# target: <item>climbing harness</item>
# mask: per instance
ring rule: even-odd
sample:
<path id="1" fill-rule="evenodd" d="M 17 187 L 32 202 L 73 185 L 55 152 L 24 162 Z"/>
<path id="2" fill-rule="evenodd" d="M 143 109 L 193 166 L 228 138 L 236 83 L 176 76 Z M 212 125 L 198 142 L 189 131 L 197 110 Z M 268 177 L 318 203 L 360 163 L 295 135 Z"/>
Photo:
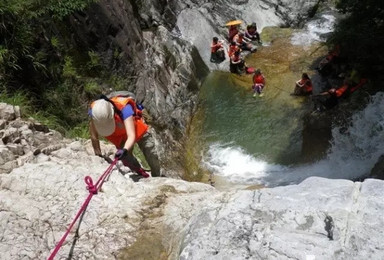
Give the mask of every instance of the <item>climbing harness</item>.
<path id="1" fill-rule="evenodd" d="M 89 192 L 89 194 L 78 212 L 72 222 L 63 236 L 48 259 L 49 260 L 53 260 L 55 256 L 65 241 L 66 238 L 74 225 L 77 221 L 80 216 L 86 209 L 89 203 L 93 196 L 94 195 L 96 195 L 101 188 L 105 180 L 111 173 L 119 158 L 115 158 L 111 163 L 104 173 L 100 176 L 96 184 L 94 186 L 92 178 L 90 176 L 86 176 L 85 178 L 85 182 L 88 186 L 86 187 Z"/>

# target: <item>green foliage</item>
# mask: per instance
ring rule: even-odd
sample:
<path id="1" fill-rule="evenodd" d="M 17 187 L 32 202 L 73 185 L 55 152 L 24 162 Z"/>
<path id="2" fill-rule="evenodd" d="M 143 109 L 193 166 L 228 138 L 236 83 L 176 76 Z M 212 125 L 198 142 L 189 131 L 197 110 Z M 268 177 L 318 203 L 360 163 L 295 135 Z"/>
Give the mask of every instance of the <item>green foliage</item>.
<path id="1" fill-rule="evenodd" d="M 92 51 L 88 51 L 89 60 L 86 66 L 88 70 L 96 70 L 101 68 L 100 58 L 96 52 Z"/>
<path id="2" fill-rule="evenodd" d="M 127 80 L 117 76 L 111 76 L 107 69 L 103 66 L 103 61 L 97 52 L 86 46 L 77 46 L 77 42 L 73 40 L 74 34 L 68 24 L 68 16 L 75 12 L 83 10 L 97 0 L 67 0 L 63 1 L 51 0 L 0 0 L 0 87 L 0 96 L 2 101 L 21 106 L 23 116 L 32 117 L 65 134 L 70 135 L 88 136 L 88 127 L 82 124 L 87 121 L 87 110 L 90 99 L 100 94 L 105 84 L 116 90 L 125 89 Z M 117 48 L 114 54 L 117 58 L 120 52 Z"/>
<path id="3" fill-rule="evenodd" d="M 53 36 L 51 39 L 51 41 L 50 41 L 52 46 L 56 48 L 59 48 L 60 47 L 59 40 L 57 37 Z"/>
<path id="4" fill-rule="evenodd" d="M 78 74 L 77 75 L 76 69 L 73 64 L 73 60 L 72 57 L 68 56 L 67 55 L 64 59 L 64 61 L 63 72 L 62 72 L 64 77 L 71 78 L 76 78 Z"/>
<path id="5" fill-rule="evenodd" d="M 363 1 L 359 0 L 341 0 L 337 3 L 337 7 L 341 12 L 346 14 L 346 18 L 341 21 L 337 26 L 335 31 L 329 41 L 329 43 L 334 45 L 339 44 L 341 48 L 341 55 L 346 58 L 356 68 L 368 76 L 382 74 L 384 70 L 384 1 L 380 0 L 367 0 Z"/>
<path id="6" fill-rule="evenodd" d="M 120 56 L 121 52 L 118 48 L 115 48 L 113 53 L 113 57 L 116 59 Z"/>
<path id="7" fill-rule="evenodd" d="M 51 114 L 45 111 L 38 111 L 34 108 L 32 100 L 25 91 L 17 91 L 12 94 L 8 94 L 4 88 L 0 93 L 0 100 L 10 105 L 19 106 L 21 111 L 21 116 L 25 118 L 32 118 L 37 121 L 48 126 L 50 129 L 54 129 L 62 133 L 66 133 L 65 127 L 62 126 L 58 117 Z"/>
<path id="8" fill-rule="evenodd" d="M 30 115 L 30 117 L 39 122 L 42 124 L 46 125 L 49 128 L 58 131 L 63 134 L 66 134 L 67 128 L 66 126 L 62 124 L 62 120 L 57 116 L 50 113 L 48 111 L 40 110 Z"/>
<path id="9" fill-rule="evenodd" d="M 61 1 L 53 0 L 49 0 L 47 4 L 48 7 L 47 7 L 49 11 L 51 11 L 53 17 L 55 18 L 62 19 L 67 16 L 77 11 L 83 10 L 85 8 L 89 5 L 97 1 L 95 0 L 69 0 Z"/>
<path id="10" fill-rule="evenodd" d="M 6 76 L 5 75 L 7 69 L 11 69 L 16 71 L 22 68 L 17 64 L 18 57 L 10 50 L 3 45 L 0 45 L 0 75 Z"/>
<path id="11" fill-rule="evenodd" d="M 127 78 L 123 78 L 116 75 L 111 75 L 109 79 L 108 80 L 108 84 L 113 87 L 112 88 L 114 91 L 125 90 L 127 89 L 128 81 L 127 83 Z"/>
<path id="12" fill-rule="evenodd" d="M 82 93 L 82 83 L 68 80 L 61 84 L 44 92 L 43 97 L 45 101 L 44 109 L 47 113 L 58 116 L 58 123 L 65 126 L 74 126 L 80 123 L 86 119 L 87 115 L 87 104 Z"/>
<path id="13" fill-rule="evenodd" d="M 24 85 L 35 84 L 40 81 L 52 80 L 51 77 L 59 74 L 57 67 L 53 71 L 50 67 L 60 61 L 54 58 L 60 57 L 60 53 L 52 53 L 59 45 L 58 37 L 54 35 L 51 37 L 52 33 L 56 31 L 55 25 L 62 19 L 76 11 L 81 11 L 96 0 L 68 0 L 64 1 L 50 0 L 1 0 L 0 5 L 0 83 L 7 85 L 9 89 L 18 88 L 18 85 Z M 36 76 L 33 78 L 28 78 L 32 72 Z"/>
<path id="14" fill-rule="evenodd" d="M 78 136 L 88 138 L 87 113 L 88 99 L 100 93 L 100 87 L 96 79 L 103 76 L 103 68 L 99 55 L 93 50 L 80 50 L 73 48 L 68 30 L 64 21 L 67 16 L 86 7 L 96 0 L 68 0 L 64 1 L 50 0 L 1 0 L 0 5 L 0 79 L 0 98 L 4 102 L 20 106 L 24 117 L 32 117 L 51 128 L 71 137 Z M 121 80 L 113 80 L 117 82 Z"/>
<path id="15" fill-rule="evenodd" d="M 89 139 L 90 137 L 89 131 L 88 122 L 83 122 L 71 128 L 66 132 L 66 136 L 70 138 L 74 138 L 77 137 L 85 139 Z"/>
<path id="16" fill-rule="evenodd" d="M 31 116 L 34 112 L 33 106 L 31 101 L 26 92 L 24 91 L 17 91 L 12 94 L 7 93 L 6 89 L 3 87 L 1 92 L 0 93 L 0 101 L 14 106 L 19 106 L 21 110 L 21 114 L 27 116 Z"/>
<path id="17" fill-rule="evenodd" d="M 97 95 L 100 91 L 100 86 L 94 81 L 87 81 L 84 85 L 84 92 L 89 96 L 93 96 Z"/>

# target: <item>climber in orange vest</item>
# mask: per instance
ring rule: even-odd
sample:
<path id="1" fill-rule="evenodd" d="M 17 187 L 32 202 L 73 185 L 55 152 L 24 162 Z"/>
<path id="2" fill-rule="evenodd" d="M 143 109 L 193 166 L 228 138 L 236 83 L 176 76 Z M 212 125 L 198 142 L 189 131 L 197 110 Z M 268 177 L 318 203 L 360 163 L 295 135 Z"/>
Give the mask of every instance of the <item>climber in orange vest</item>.
<path id="1" fill-rule="evenodd" d="M 301 79 L 297 81 L 295 87 L 293 95 L 302 95 L 300 96 L 307 95 L 311 95 L 312 93 L 313 88 L 311 80 L 308 75 L 307 73 L 303 73 Z"/>
<path id="2" fill-rule="evenodd" d="M 124 165 L 128 167 L 133 171 L 141 175 L 145 178 L 150 176 L 141 166 L 137 159 L 133 156 L 132 152 L 134 144 L 142 138 L 148 131 L 148 127 L 141 116 L 141 111 L 136 104 L 133 98 L 124 96 L 115 96 L 110 98 L 104 97 L 93 102 L 89 111 L 90 118 L 91 118 L 89 127 L 92 145 L 96 156 L 97 155 L 103 157 L 100 146 L 99 136 L 105 137 L 109 141 L 115 145 L 118 150 L 115 154 L 115 157 L 122 161 Z"/>

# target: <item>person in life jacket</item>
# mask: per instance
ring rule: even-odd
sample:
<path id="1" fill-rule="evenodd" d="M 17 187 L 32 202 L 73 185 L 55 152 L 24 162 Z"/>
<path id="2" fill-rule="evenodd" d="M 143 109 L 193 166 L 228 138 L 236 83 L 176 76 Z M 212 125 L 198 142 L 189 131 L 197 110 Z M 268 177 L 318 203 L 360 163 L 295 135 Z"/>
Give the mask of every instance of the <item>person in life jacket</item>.
<path id="1" fill-rule="evenodd" d="M 308 75 L 307 73 L 303 73 L 301 79 L 297 81 L 295 87 L 293 95 L 311 95 L 312 93 L 313 88 L 311 80 Z"/>
<path id="2" fill-rule="evenodd" d="M 230 58 L 230 72 L 232 73 L 241 74 L 244 70 L 245 66 L 245 62 L 240 55 L 240 51 L 236 51 Z"/>
<path id="3" fill-rule="evenodd" d="M 256 41 L 260 44 L 262 43 L 260 37 L 260 36 L 257 30 L 257 26 L 256 23 L 252 23 L 252 24 L 247 26 L 246 31 L 244 33 L 244 37 L 250 41 Z"/>
<path id="4" fill-rule="evenodd" d="M 230 44 L 228 51 L 228 56 L 231 58 L 233 54 L 237 51 L 241 51 L 239 47 L 238 47 L 234 41 L 233 40 Z"/>
<path id="5" fill-rule="evenodd" d="M 254 73 L 253 79 L 253 83 L 252 88 L 254 92 L 253 96 L 256 97 L 257 95 L 261 96 L 262 94 L 262 92 L 265 86 L 265 78 L 260 69 L 257 69 Z"/>
<path id="6" fill-rule="evenodd" d="M 225 56 L 224 49 L 222 41 L 219 41 L 217 37 L 213 37 L 213 40 L 211 44 L 211 56 L 210 61 L 219 63 L 225 60 Z"/>
<path id="7" fill-rule="evenodd" d="M 133 171 L 141 175 L 145 178 L 150 176 L 141 166 L 137 159 L 133 156 L 132 152 L 134 144 L 139 141 L 148 132 L 148 125 L 146 124 L 141 116 L 141 112 L 138 108 L 133 98 L 124 96 L 114 96 L 110 98 L 104 97 L 93 102 L 89 110 L 90 120 L 90 124 L 89 125 L 91 140 L 95 155 L 103 157 L 100 146 L 99 137 L 104 137 L 116 146 L 117 150 L 115 157 L 122 161 L 122 163 Z M 152 176 L 154 176 L 154 172 L 152 170 Z"/>
<path id="8" fill-rule="evenodd" d="M 338 99 L 336 95 L 335 88 L 332 88 L 327 91 L 322 92 L 319 94 L 312 96 L 312 100 L 314 105 L 314 111 L 321 112 L 325 110 L 330 109 L 334 107 L 338 104 Z"/>
<path id="9" fill-rule="evenodd" d="M 315 110 L 320 112 L 326 110 L 326 109 L 330 109 L 338 105 L 340 99 L 347 96 L 350 92 L 350 84 L 349 80 L 345 80 L 343 84 L 343 85 L 338 88 L 332 88 L 317 95 L 313 97 L 314 107 Z"/>
<path id="10" fill-rule="evenodd" d="M 239 25 L 231 25 L 230 27 L 229 25 L 228 32 L 228 41 L 231 42 L 232 42 L 233 39 L 236 34 L 238 34 L 239 31 L 238 26 Z"/>
<path id="11" fill-rule="evenodd" d="M 239 48 L 243 51 L 248 51 L 253 52 L 257 50 L 254 46 L 246 41 L 244 37 L 244 33 L 239 33 L 234 36 L 233 40 Z"/>

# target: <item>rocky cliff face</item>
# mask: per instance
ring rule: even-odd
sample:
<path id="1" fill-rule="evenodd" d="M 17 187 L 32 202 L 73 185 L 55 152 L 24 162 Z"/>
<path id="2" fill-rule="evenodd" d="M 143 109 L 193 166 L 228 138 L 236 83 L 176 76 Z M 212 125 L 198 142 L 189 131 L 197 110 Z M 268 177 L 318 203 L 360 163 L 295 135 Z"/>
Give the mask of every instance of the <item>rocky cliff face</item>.
<path id="1" fill-rule="evenodd" d="M 138 100 L 144 104 L 153 119 L 151 123 L 158 142 L 157 153 L 163 168 L 167 162 L 176 162 L 168 159 L 178 157 L 170 151 L 181 149 L 179 142 L 185 131 L 189 117 L 195 104 L 199 81 L 198 76 L 204 75 L 204 64 L 199 64 L 199 55 L 191 56 L 195 51 L 191 44 L 172 35 L 165 27 L 160 25 L 153 29 L 143 30 L 140 26 L 140 20 L 129 1 L 100 1 L 87 10 L 72 16 L 70 20 L 70 24 L 76 44 L 93 50 L 100 54 L 106 67 L 110 68 L 122 77 L 130 79 L 127 90 L 135 93 Z M 178 168 L 176 163 L 166 167 Z"/>
<path id="2" fill-rule="evenodd" d="M 105 65 L 124 77 L 131 79 L 127 89 L 137 94 L 138 101 L 143 101 L 153 120 L 151 121 L 157 141 L 157 152 L 162 168 L 175 169 L 178 173 L 182 168 L 181 144 L 191 116 L 196 105 L 197 96 L 201 79 L 208 73 L 209 69 L 228 70 L 228 61 L 219 66 L 209 63 L 210 55 L 210 44 L 213 36 L 225 37 L 227 33 L 225 23 L 232 19 L 243 19 L 245 24 L 253 22 L 257 22 L 260 31 L 264 26 L 297 24 L 292 21 L 302 21 L 317 2 L 300 0 L 294 1 L 246 1 L 242 0 L 232 1 L 176 1 L 154 1 L 150 0 L 140 1 L 109 1 L 101 0 L 83 12 L 73 15 L 70 20 L 70 25 L 74 41 L 80 47 L 90 48 L 100 54 Z"/>

